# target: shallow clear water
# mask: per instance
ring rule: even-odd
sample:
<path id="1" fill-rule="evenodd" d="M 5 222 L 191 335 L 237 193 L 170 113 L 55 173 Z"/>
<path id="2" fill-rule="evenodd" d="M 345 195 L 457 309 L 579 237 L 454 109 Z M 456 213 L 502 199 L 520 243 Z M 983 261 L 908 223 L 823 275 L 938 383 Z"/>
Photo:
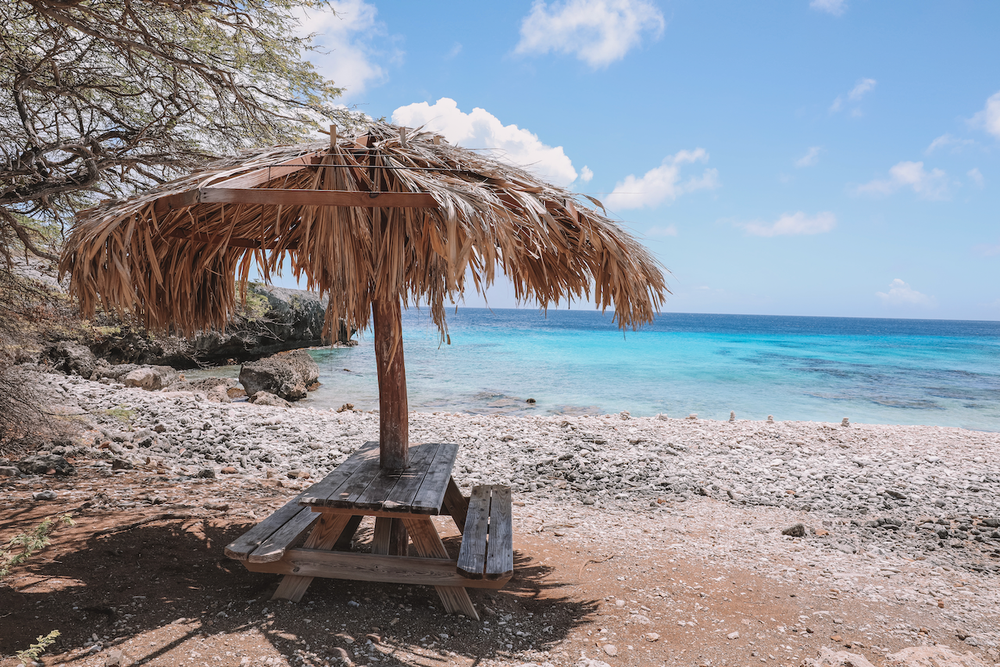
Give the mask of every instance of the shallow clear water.
<path id="1" fill-rule="evenodd" d="M 653 326 L 623 335 L 608 318 L 591 311 L 550 311 L 547 317 L 535 310 L 460 309 L 447 315 L 452 344 L 438 346 L 438 336 L 425 311 L 404 312 L 405 357 L 410 409 L 425 411 L 531 414 L 628 411 L 637 416 L 664 413 L 677 418 L 692 413 L 712 419 L 726 419 L 732 409 L 740 419 L 839 421 L 844 417 L 864 423 L 926 424 L 1000 431 L 1000 322 L 671 314 L 661 315 Z M 311 350 L 320 368 L 322 385 L 305 403 L 318 408 L 336 407 L 349 402 L 362 409 L 377 408 L 377 389 L 371 333 L 355 348 Z"/>

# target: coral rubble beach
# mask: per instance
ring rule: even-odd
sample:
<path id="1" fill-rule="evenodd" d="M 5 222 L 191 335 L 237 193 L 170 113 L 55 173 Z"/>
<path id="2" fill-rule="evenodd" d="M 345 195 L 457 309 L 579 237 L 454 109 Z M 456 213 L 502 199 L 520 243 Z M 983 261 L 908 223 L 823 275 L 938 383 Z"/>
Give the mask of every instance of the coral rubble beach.
<path id="1" fill-rule="evenodd" d="M 964 628 L 961 642 L 988 662 L 1000 662 L 1000 606 L 1000 434 L 953 428 L 804 422 L 722 421 L 666 417 L 632 418 L 628 414 L 527 417 L 410 413 L 411 442 L 454 442 L 461 445 L 453 476 L 466 491 L 475 483 L 510 483 L 515 499 L 515 535 L 546 537 L 602 554 L 667 551 L 678 558 L 697 559 L 707 567 L 738 564 L 754 569 L 774 582 L 889 605 L 900 605 L 938 616 L 943 626 Z M 181 484 L 201 476 L 251 480 L 273 479 L 293 493 L 326 474 L 362 443 L 378 437 L 377 413 L 211 402 L 203 393 L 143 390 L 53 373 L 41 373 L 37 386 L 54 410 L 81 427 L 73 442 L 52 448 L 52 453 L 89 461 L 108 475 L 139 466 Z M 922 637 L 914 624 L 905 628 L 915 644 Z"/>

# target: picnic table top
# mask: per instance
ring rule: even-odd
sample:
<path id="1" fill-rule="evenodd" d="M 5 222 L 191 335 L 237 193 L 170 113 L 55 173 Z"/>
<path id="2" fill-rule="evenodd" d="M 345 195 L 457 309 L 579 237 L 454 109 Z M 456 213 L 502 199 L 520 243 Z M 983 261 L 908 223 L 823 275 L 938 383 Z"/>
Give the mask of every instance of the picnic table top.
<path id="1" fill-rule="evenodd" d="M 374 441 L 366 443 L 324 478 L 302 493 L 299 500 L 300 504 L 321 512 L 325 508 L 352 509 L 359 510 L 358 514 L 375 511 L 392 513 L 434 515 L 440 514 L 458 450 L 458 444 L 424 443 L 409 447 L 409 467 L 402 471 L 388 471 L 379 467 L 379 443 Z"/>

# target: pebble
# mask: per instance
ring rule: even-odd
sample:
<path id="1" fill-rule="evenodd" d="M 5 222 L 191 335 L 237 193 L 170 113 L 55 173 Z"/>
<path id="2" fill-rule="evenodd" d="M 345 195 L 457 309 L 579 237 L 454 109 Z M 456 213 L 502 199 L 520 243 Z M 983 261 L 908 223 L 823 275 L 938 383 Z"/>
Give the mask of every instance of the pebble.
<path id="1" fill-rule="evenodd" d="M 34 500 L 39 501 L 48 501 L 55 500 L 57 496 L 56 492 L 52 490 L 45 490 L 33 493 L 32 496 Z"/>
<path id="2" fill-rule="evenodd" d="M 619 651 L 616 645 L 610 644 L 605 644 L 603 648 L 604 653 L 611 657 L 618 656 Z"/>
<path id="3" fill-rule="evenodd" d="M 740 638 L 740 634 L 737 630 L 728 634 L 727 635 L 727 639 L 732 640 L 734 640 Z"/>

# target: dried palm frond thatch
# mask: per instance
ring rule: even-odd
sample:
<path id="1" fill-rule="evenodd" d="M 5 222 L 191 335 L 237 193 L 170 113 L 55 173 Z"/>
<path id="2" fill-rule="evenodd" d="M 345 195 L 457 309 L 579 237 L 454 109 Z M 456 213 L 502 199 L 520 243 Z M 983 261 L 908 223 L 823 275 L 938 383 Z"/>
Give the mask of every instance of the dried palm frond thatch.
<path id="1" fill-rule="evenodd" d="M 518 301 L 536 300 L 544 309 L 565 299 L 593 298 L 600 310 L 612 307 L 619 327 L 634 327 L 653 320 L 667 293 L 660 264 L 611 219 L 580 203 L 572 193 L 543 182 L 526 171 L 472 151 L 450 145 L 431 134 L 375 122 L 366 136 L 278 148 L 223 161 L 125 201 L 110 201 L 81 213 L 62 257 L 61 270 L 72 274 L 71 288 L 85 315 L 93 312 L 99 300 L 106 308 L 133 313 L 151 329 L 174 327 L 184 332 L 224 325 L 237 306 L 254 261 L 269 275 L 279 271 L 285 260 L 309 288 L 329 296 L 327 328 L 341 318 L 360 330 L 368 325 L 373 302 L 381 298 L 426 305 L 445 338 L 445 304 L 461 297 L 469 277 L 481 293 L 493 282 L 497 265 L 511 282 Z M 330 205 L 331 201 L 362 204 Z"/>

